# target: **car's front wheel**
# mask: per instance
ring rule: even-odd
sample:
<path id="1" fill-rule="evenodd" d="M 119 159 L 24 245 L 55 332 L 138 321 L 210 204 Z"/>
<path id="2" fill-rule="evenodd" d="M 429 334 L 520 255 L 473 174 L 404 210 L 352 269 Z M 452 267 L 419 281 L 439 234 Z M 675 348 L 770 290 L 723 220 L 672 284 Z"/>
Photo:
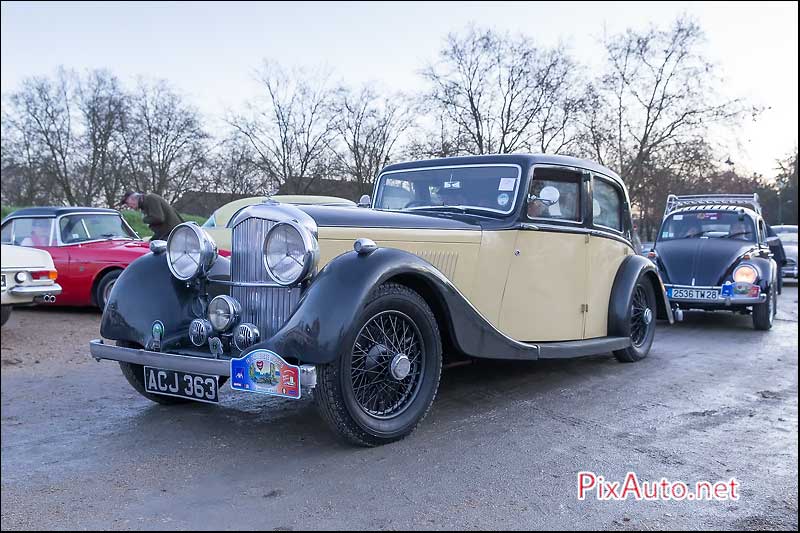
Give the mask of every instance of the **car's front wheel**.
<path id="1" fill-rule="evenodd" d="M 437 392 L 442 367 L 441 340 L 436 320 L 429 307 L 420 295 L 406 286 L 387 282 L 371 292 L 366 305 L 354 326 L 355 339 L 344 347 L 338 361 L 318 367 L 318 377 L 314 397 L 322 416 L 334 430 L 350 442 L 365 446 L 376 446 L 399 440 L 410 434 L 426 415 Z"/>
<path id="2" fill-rule="evenodd" d="M 613 351 L 619 362 L 633 362 L 641 360 L 648 355 L 654 339 L 656 320 L 656 302 L 655 293 L 652 285 L 645 277 L 640 277 L 634 289 L 630 304 L 630 333 L 631 345 L 625 349 Z"/>
<path id="3" fill-rule="evenodd" d="M 769 330 L 773 327 L 774 318 L 777 312 L 777 303 L 776 284 L 772 282 L 767 293 L 767 300 L 761 304 L 754 305 L 752 315 L 754 328 L 757 330 Z"/>
<path id="4" fill-rule="evenodd" d="M 96 286 L 95 293 L 95 301 L 100 310 L 104 309 L 109 299 L 113 287 L 122 272 L 119 268 L 108 272 L 101 277 Z"/>
<path id="5" fill-rule="evenodd" d="M 12 309 L 12 305 L 2 305 L 0 308 L 0 326 L 4 325 L 9 320 L 11 313 Z"/>

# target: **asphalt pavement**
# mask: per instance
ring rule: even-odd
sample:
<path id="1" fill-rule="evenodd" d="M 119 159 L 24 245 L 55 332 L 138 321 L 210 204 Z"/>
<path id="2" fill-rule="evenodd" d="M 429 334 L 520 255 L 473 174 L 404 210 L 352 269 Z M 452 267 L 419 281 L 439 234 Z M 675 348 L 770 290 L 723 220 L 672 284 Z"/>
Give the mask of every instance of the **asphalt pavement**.
<path id="1" fill-rule="evenodd" d="M 141 397 L 127 384 L 116 363 L 90 360 L 87 341 L 98 336 L 99 312 L 53 308 L 16 309 L 2 332 L 2 529 L 525 529 L 798 529 L 798 286 L 788 285 L 780 299 L 778 316 L 772 332 L 755 332 L 750 318 L 726 313 L 688 313 L 683 323 L 659 326 L 650 356 L 637 364 L 620 364 L 610 355 L 573 360 L 518 363 L 484 361 L 446 369 L 432 411 L 416 432 L 401 442 L 370 450 L 344 444 L 326 427 L 309 399 L 294 401 L 232 392 L 227 385 L 221 388 L 221 405 L 159 406 Z M 599 501 L 594 495 L 578 500 L 577 472 L 590 471 L 619 482 L 631 470 L 642 480 L 709 481 L 736 479 L 741 487 L 738 501 Z"/>

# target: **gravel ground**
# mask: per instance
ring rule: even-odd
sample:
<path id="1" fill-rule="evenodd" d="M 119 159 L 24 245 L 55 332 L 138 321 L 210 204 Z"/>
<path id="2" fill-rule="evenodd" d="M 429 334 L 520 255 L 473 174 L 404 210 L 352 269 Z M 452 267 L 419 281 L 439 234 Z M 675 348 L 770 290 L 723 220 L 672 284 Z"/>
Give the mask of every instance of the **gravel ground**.
<path id="1" fill-rule="evenodd" d="M 235 393 L 223 386 L 221 405 L 157 406 L 133 392 L 114 363 L 89 359 L 87 342 L 98 335 L 99 313 L 90 310 L 16 309 L 2 333 L 2 529 L 575 529 L 798 529 L 798 319 L 797 286 L 786 286 L 774 330 L 754 332 L 749 316 L 688 313 L 684 323 L 659 326 L 651 356 L 637 364 L 620 364 L 611 356 L 527 363 L 487 362 L 445 369 L 438 397 L 426 421 L 406 440 L 376 449 L 353 448 L 339 441 L 323 424 L 309 400 L 292 401 Z M 641 480 L 714 481 L 736 478 L 741 485 L 739 501 L 600 501 L 592 494 L 578 501 L 576 473 L 591 470 L 612 481 L 622 481 L 627 471 L 635 471 Z"/>

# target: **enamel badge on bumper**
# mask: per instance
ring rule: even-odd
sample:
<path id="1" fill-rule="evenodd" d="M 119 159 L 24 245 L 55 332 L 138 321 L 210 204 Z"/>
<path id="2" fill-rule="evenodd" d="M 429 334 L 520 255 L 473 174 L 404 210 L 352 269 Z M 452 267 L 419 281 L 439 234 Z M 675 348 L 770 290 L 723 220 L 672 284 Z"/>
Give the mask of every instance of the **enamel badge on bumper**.
<path id="1" fill-rule="evenodd" d="M 301 394 L 300 385 L 300 367 L 288 363 L 275 353 L 267 350 L 255 350 L 244 357 L 237 359 L 231 359 L 231 388 L 235 390 L 273 395 L 295 399 L 299 399 Z"/>

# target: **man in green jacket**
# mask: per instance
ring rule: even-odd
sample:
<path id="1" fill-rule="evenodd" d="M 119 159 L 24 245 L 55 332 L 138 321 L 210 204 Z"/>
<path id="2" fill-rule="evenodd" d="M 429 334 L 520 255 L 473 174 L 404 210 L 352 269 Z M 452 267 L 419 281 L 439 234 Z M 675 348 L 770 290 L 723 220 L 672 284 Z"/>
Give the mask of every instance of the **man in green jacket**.
<path id="1" fill-rule="evenodd" d="M 143 222 L 148 225 L 153 233 L 152 240 L 166 240 L 173 228 L 184 221 L 177 212 L 168 202 L 158 195 L 151 193 L 144 194 L 140 192 L 131 191 L 127 191 L 119 205 L 124 204 L 133 209 L 140 209 L 143 214 Z"/>

